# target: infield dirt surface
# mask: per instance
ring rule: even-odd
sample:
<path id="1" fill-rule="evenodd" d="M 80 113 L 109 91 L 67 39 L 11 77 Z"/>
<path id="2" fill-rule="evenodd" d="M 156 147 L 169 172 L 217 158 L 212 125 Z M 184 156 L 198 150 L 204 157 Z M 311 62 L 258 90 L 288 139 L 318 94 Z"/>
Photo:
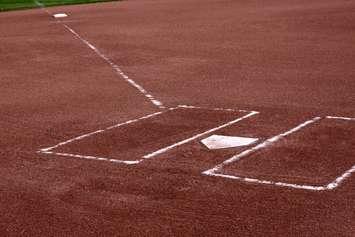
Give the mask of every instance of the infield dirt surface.
<path id="1" fill-rule="evenodd" d="M 134 0 L 126 1 L 0 13 L 0 236 L 310 236 L 355 237 L 355 177 L 350 170 L 355 164 L 355 120 L 332 119 L 325 116 L 355 118 L 355 2 L 346 0 L 275 0 L 271 1 L 257 0 Z M 243 179 L 235 179 L 208 175 L 204 172 L 255 146 L 215 150 L 208 149 L 199 141 L 213 134 L 258 138 L 261 143 L 318 116 L 317 121 L 238 161 L 222 168 L 217 172 Z M 145 156 L 239 118 L 239 121 L 147 158 Z M 342 175 L 346 176 L 334 189 L 302 189 L 303 185 L 324 187 Z M 57 21 L 50 15 L 65 12 L 69 17 Z M 132 161 L 140 160 L 138 164 L 119 163 L 109 159 Z M 289 186 L 278 185 L 277 181 L 293 185 Z M 267 184 L 259 180 L 273 181 Z M 144 117 L 156 113 L 154 117 Z"/>

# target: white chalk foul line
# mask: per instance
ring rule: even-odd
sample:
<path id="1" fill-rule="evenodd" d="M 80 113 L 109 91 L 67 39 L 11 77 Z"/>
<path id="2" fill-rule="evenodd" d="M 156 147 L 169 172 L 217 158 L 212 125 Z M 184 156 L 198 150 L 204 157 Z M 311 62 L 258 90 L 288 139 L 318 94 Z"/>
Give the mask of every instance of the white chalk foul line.
<path id="1" fill-rule="evenodd" d="M 121 68 L 92 44 L 81 36 L 74 30 L 66 24 L 62 23 L 63 26 L 77 38 L 82 42 L 88 47 L 96 53 L 96 54 L 110 65 L 116 73 L 116 74 L 120 76 L 127 82 L 134 87 L 153 103 L 153 104 L 161 109 L 163 109 L 166 107 L 160 101 L 156 99 L 149 93 L 140 85 L 133 80 L 120 69 Z"/>
<path id="2" fill-rule="evenodd" d="M 66 29 L 89 48 L 94 51 L 97 55 L 110 65 L 117 75 L 121 77 L 128 83 L 135 88 L 148 99 L 156 106 L 161 109 L 165 109 L 165 107 L 162 102 L 158 100 L 145 89 L 140 85 L 137 83 L 122 71 L 120 67 L 116 64 L 108 57 L 97 48 L 91 43 L 87 40 L 85 39 L 73 29 L 59 19 L 56 19 L 57 22 L 62 24 Z M 34 0 L 35 4 L 45 11 L 50 15 L 52 14 L 46 9 L 44 4 L 37 0 Z"/>
<path id="3" fill-rule="evenodd" d="M 182 145 L 192 141 L 196 139 L 226 127 L 236 123 L 254 115 L 258 114 L 260 112 L 252 111 L 251 112 L 244 116 L 238 118 L 227 123 L 223 124 L 219 126 L 206 131 L 202 133 L 198 134 L 186 139 L 179 142 L 175 143 L 171 145 L 160 149 L 156 151 L 149 154 L 143 156 L 144 159 L 148 159 L 154 157 L 158 155 L 166 152 L 174 148 Z"/>

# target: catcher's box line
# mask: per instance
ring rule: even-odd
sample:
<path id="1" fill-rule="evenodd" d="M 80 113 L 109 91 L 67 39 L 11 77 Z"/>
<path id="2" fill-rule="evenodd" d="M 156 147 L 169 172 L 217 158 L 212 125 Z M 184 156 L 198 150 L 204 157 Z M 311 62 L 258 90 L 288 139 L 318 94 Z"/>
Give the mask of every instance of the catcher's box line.
<path id="1" fill-rule="evenodd" d="M 331 190 L 336 188 L 346 179 L 350 177 L 353 172 L 355 172 L 355 165 L 346 171 L 331 182 L 327 184 L 318 186 L 314 185 L 305 185 L 288 183 L 275 181 L 265 180 L 248 177 L 241 177 L 237 176 L 218 173 L 222 168 L 247 156 L 259 150 L 270 146 L 274 143 L 283 138 L 304 128 L 305 127 L 317 122 L 323 118 L 320 117 L 316 117 L 307 121 L 288 131 L 268 139 L 262 143 L 259 144 L 234 156 L 220 164 L 211 169 L 205 171 L 201 174 L 238 180 L 251 183 L 264 184 L 286 187 L 298 189 L 317 191 Z M 333 119 L 351 121 L 355 121 L 355 118 L 343 117 L 331 116 L 327 116 L 322 119 Z"/>

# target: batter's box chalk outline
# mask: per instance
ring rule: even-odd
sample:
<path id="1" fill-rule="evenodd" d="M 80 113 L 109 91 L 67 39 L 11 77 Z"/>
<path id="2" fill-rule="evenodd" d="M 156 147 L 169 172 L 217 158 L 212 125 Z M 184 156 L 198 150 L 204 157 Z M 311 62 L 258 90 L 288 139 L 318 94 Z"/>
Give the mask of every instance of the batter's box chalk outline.
<path id="1" fill-rule="evenodd" d="M 332 190 L 338 187 L 355 172 L 355 164 L 341 175 L 337 177 L 331 182 L 327 184 L 323 185 L 305 185 L 290 183 L 276 181 L 264 180 L 251 177 L 243 177 L 218 173 L 220 171 L 225 167 L 246 157 L 260 150 L 270 146 L 287 136 L 291 134 L 299 131 L 310 125 L 318 122 L 322 119 L 330 119 L 351 121 L 355 122 L 355 118 L 331 116 L 322 117 L 315 117 L 302 123 L 295 127 L 285 132 L 270 138 L 259 144 L 234 156 L 211 169 L 204 171 L 202 174 L 209 176 L 221 177 L 224 178 L 238 180 L 244 182 L 250 183 L 271 185 L 296 189 L 299 189 L 315 191 L 323 191 Z"/>
<path id="2" fill-rule="evenodd" d="M 232 125 L 245 119 L 255 115 L 260 112 L 254 111 L 240 110 L 220 108 L 208 108 L 195 106 L 185 105 L 177 105 L 179 106 L 167 109 L 162 111 L 146 115 L 142 117 L 134 119 L 121 123 L 102 129 L 81 135 L 59 143 L 53 146 L 45 148 L 40 149 L 38 153 L 42 154 L 59 156 L 73 158 L 87 159 L 91 160 L 106 161 L 116 163 L 120 163 L 129 165 L 133 165 L 138 164 L 143 161 L 157 156 L 177 147 L 190 142 L 204 136 L 221 129 Z M 136 160 L 122 160 L 113 158 L 92 156 L 88 155 L 67 153 L 59 152 L 54 151 L 54 149 L 61 147 L 73 142 L 77 141 L 117 128 L 131 124 L 139 121 L 158 116 L 169 111 L 177 110 L 182 108 L 189 109 L 199 109 L 219 111 L 241 112 L 248 113 L 245 115 L 237 118 L 233 120 L 210 129 L 206 131 L 195 135 L 153 152 L 146 155 Z"/>

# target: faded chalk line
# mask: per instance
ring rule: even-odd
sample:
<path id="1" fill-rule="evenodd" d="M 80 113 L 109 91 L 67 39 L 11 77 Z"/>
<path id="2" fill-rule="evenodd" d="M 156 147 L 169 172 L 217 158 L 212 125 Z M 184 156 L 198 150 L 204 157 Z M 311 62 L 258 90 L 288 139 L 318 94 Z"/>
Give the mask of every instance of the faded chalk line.
<path id="1" fill-rule="evenodd" d="M 34 0 L 34 3 L 44 11 L 48 14 L 50 15 L 50 13 L 45 7 L 43 3 L 37 0 Z"/>
<path id="2" fill-rule="evenodd" d="M 199 106 L 185 105 L 179 105 L 177 106 L 183 108 L 200 109 L 216 111 L 224 111 L 241 112 L 252 112 L 252 111 L 237 109 L 221 108 L 212 108 Z"/>
<path id="3" fill-rule="evenodd" d="M 217 173 L 226 166 L 243 158 L 259 150 L 270 146 L 274 143 L 285 137 L 302 129 L 312 124 L 317 122 L 323 118 L 317 117 L 307 121 L 288 131 L 273 137 L 257 145 L 250 149 L 244 151 L 234 156 L 220 164 L 211 169 L 205 171 L 201 174 L 238 180 L 245 182 L 261 184 L 265 184 L 306 190 L 319 191 L 330 190 L 334 189 L 340 185 L 343 181 L 351 176 L 351 174 L 355 172 L 355 165 L 346 171 L 329 184 L 317 186 L 318 185 L 305 185 L 289 183 L 274 181 L 257 179 L 255 178 L 235 176 L 236 175 L 228 175 L 220 173 Z M 340 117 L 332 116 L 326 116 L 325 119 L 334 119 L 351 121 L 355 121 L 355 118 Z"/>
<path id="4" fill-rule="evenodd" d="M 126 74 L 122 71 L 120 67 L 116 64 L 108 57 L 103 53 L 100 50 L 87 40 L 85 39 L 73 29 L 59 19 L 57 17 L 56 21 L 60 23 L 71 33 L 89 48 L 94 51 L 94 52 L 108 64 L 109 64 L 116 74 L 122 78 L 128 83 L 135 88 L 156 106 L 161 109 L 164 109 L 165 107 L 162 102 L 158 100 L 151 94 L 145 89 Z M 50 15 L 52 14 L 45 8 L 44 4 L 37 0 L 35 0 L 36 5 L 38 6 L 45 11 Z"/>

